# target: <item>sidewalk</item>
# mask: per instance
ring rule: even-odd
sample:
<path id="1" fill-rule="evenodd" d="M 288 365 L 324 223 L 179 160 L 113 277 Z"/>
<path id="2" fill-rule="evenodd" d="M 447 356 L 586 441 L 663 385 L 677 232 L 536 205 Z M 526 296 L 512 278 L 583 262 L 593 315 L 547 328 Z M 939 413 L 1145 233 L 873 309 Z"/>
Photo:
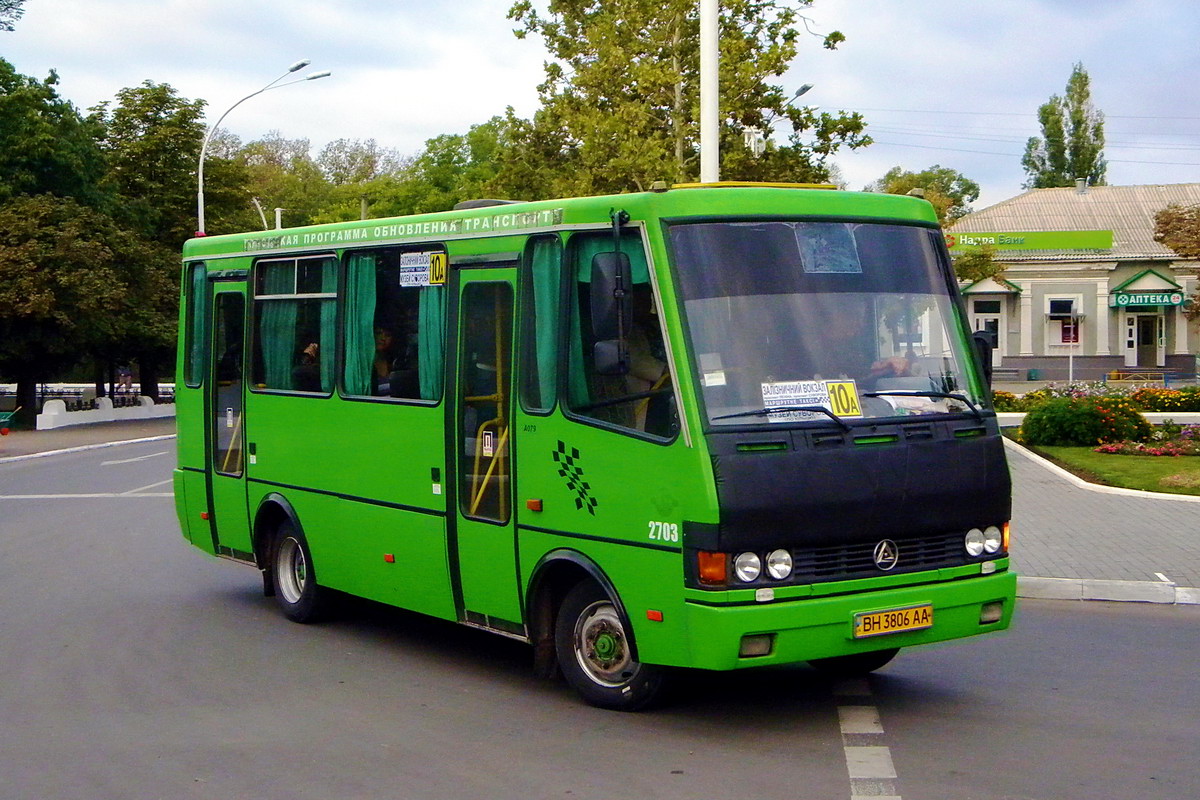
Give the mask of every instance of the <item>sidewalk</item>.
<path id="1" fill-rule="evenodd" d="M 114 443 L 132 440 L 175 435 L 175 418 L 167 417 L 78 425 L 38 431 L 13 430 L 6 436 L 0 436 L 0 465 L 11 459 L 21 459 L 45 453 L 74 448 L 104 446 Z"/>
<path id="2" fill-rule="evenodd" d="M 1148 602 L 1200 604 L 1200 498 L 1155 494 L 1087 485 L 1011 442 L 1005 442 L 1013 481 L 1012 558 L 1021 596 L 1057 599 L 1130 600 Z M 174 436 L 174 419 L 149 419 L 68 427 L 43 431 L 17 431 L 0 438 L 0 465 L 66 449 L 106 446 L 124 441 Z"/>

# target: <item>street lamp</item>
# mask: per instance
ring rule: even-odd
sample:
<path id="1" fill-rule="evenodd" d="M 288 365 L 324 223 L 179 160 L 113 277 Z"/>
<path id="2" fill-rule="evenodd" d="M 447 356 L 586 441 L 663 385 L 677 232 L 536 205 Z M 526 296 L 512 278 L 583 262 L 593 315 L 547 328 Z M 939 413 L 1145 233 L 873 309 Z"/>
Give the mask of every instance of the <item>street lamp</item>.
<path id="1" fill-rule="evenodd" d="M 789 100 L 784 105 L 789 105 L 802 95 L 806 93 L 814 87 L 813 84 L 804 84 L 799 87 Z"/>
<path id="2" fill-rule="evenodd" d="M 295 63 L 288 68 L 286 72 L 262 88 L 240 99 L 224 112 L 214 125 L 209 129 L 203 141 L 199 157 L 198 171 L 197 216 L 198 222 L 196 236 L 206 236 L 205 225 L 204 182 L 204 163 L 208 145 L 221 123 L 230 112 L 239 105 L 249 99 L 268 90 L 279 88 L 301 82 L 314 80 L 330 76 L 332 72 L 326 71 L 317 72 L 295 80 L 280 84 L 279 82 L 288 76 L 306 67 L 312 62 L 308 58 Z"/>

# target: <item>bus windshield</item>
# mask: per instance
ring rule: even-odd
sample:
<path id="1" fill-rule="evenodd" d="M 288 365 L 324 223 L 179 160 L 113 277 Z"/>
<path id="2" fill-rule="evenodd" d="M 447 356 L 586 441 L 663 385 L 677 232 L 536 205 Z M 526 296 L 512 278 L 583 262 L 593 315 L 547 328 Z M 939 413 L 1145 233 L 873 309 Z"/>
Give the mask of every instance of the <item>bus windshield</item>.
<path id="1" fill-rule="evenodd" d="M 939 257 L 939 233 L 931 228 L 877 223 L 772 220 L 673 224 L 669 231 L 695 364 L 710 425 L 730 425 L 812 422 L 848 424 L 856 419 L 978 412 L 984 401 L 968 373 L 969 357 L 950 282 Z"/>

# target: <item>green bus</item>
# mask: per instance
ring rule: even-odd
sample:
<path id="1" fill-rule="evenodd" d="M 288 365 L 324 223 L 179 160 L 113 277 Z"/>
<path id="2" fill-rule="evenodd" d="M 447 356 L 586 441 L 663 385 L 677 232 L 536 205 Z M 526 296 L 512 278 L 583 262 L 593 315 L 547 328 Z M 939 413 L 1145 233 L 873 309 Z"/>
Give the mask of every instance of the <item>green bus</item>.
<path id="1" fill-rule="evenodd" d="M 300 623 L 320 619 L 340 592 L 492 631 L 530 643 L 539 673 L 560 673 L 592 705 L 630 710 L 651 702 L 671 667 L 725 670 L 810 661 L 819 668 L 861 674 L 885 665 L 900 648 L 1006 629 L 1013 613 L 1016 577 L 1009 569 L 1010 480 L 984 369 L 987 347 L 968 327 L 944 242 L 929 204 L 918 198 L 780 185 L 710 184 L 611 196 L 532 202 L 470 201 L 448 212 L 191 239 L 184 247 L 177 393 L 178 441 L 175 498 L 184 537 L 209 554 L 255 566 L 287 617 Z"/>

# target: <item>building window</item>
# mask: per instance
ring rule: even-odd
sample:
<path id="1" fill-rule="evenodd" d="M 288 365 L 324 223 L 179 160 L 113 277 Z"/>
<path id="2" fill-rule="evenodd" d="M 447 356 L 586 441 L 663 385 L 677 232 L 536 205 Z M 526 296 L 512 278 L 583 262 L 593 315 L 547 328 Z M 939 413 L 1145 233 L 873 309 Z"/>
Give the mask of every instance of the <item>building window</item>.
<path id="1" fill-rule="evenodd" d="M 973 300 L 973 309 L 975 314 L 1001 314 L 1001 300 Z"/>
<path id="2" fill-rule="evenodd" d="M 1080 311 L 1082 296 L 1059 296 L 1046 298 L 1047 324 L 1047 344 L 1052 347 L 1077 345 L 1081 342 L 1080 331 L 1083 315 Z"/>

